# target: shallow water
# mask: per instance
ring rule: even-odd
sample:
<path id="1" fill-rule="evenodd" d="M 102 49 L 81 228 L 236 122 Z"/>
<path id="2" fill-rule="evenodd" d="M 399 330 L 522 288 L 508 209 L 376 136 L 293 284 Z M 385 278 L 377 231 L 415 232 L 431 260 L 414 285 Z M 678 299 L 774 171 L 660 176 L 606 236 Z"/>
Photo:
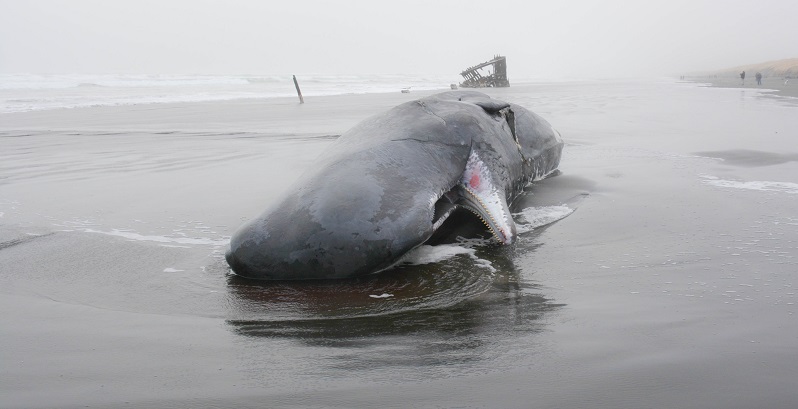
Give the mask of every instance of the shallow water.
<path id="1" fill-rule="evenodd" d="M 490 90 L 493 95 L 519 103 L 545 116 L 567 140 L 560 174 L 532 185 L 513 207 L 521 238 L 515 245 L 500 248 L 475 238 L 420 248 L 392 271 L 355 280 L 301 283 L 261 283 L 232 276 L 221 254 L 234 229 L 276 201 L 347 124 L 411 95 L 350 97 L 320 101 L 330 106 L 298 113 L 292 106 L 270 105 L 271 117 L 286 115 L 280 122 L 253 116 L 242 131 L 240 122 L 208 121 L 212 132 L 197 132 L 216 105 L 153 108 L 153 113 L 106 109 L 102 120 L 92 119 L 96 109 L 54 113 L 52 118 L 70 117 L 69 129 L 42 129 L 41 116 L 27 128 L 21 113 L 0 130 L 0 281 L 3 347 L 2 391 L 8 407 L 90 406 L 383 407 L 791 407 L 796 397 L 794 356 L 798 347 L 795 278 L 798 267 L 798 165 L 795 161 L 796 108 L 748 90 L 713 89 L 661 81 L 620 81 L 553 84 Z"/>

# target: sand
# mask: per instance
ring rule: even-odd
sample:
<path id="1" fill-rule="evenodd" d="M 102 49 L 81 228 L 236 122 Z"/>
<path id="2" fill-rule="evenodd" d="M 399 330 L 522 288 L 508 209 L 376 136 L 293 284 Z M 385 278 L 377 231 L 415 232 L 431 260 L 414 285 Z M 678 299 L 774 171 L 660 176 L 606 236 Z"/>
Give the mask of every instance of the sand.
<path id="1" fill-rule="evenodd" d="M 0 327 L 2 332 L 0 406 L 12 408 L 70 407 L 505 407 L 631 408 L 656 407 L 792 408 L 796 399 L 798 228 L 798 108 L 789 100 L 755 88 L 730 89 L 667 81 L 610 81 L 520 85 L 486 92 L 520 104 L 546 117 L 567 141 L 559 176 L 535 183 L 515 206 L 518 222 L 529 227 L 511 248 L 469 244 L 431 250 L 413 263 L 374 277 L 336 282 L 258 284 L 231 276 L 222 256 L 228 238 L 239 225 L 277 200 L 338 135 L 368 115 L 425 94 L 420 92 L 307 98 L 304 106 L 288 99 L 84 108 L 0 115 Z"/>

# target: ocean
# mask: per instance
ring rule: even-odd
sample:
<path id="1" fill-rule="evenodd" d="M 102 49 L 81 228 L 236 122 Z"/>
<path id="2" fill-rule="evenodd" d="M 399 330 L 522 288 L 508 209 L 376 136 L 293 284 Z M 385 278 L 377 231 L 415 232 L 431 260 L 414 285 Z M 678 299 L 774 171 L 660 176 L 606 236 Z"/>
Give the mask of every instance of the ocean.
<path id="1" fill-rule="evenodd" d="M 132 79 L 128 88 L 120 77 L 60 80 L 64 88 L 25 88 L 21 93 L 38 95 L 25 110 L 20 103 L 0 114 L 0 356 L 0 406 L 17 408 L 60 407 L 281 407 L 488 408 L 794 407 L 798 328 L 798 105 L 756 89 L 717 88 L 667 79 L 514 82 L 510 88 L 481 90 L 494 97 L 517 103 L 543 116 L 562 134 L 566 144 L 558 174 L 530 185 L 512 208 L 520 237 L 515 244 L 501 247 L 471 236 L 444 245 L 419 247 L 394 269 L 358 279 L 320 282 L 255 282 L 232 275 L 222 255 L 232 232 L 279 200 L 338 136 L 368 116 L 445 88 L 457 79 L 418 79 L 429 91 L 404 79 L 386 79 L 370 91 L 361 77 L 349 85 L 332 77 L 316 82 L 300 76 L 307 102 L 298 104 L 289 77 L 269 82 L 201 83 L 202 76 Z M 211 94 L 202 100 L 157 101 L 156 87 L 183 99 L 195 87 Z M 59 96 L 72 91 L 87 99 L 73 106 Z M 264 94 L 231 99 L 238 88 Z M 61 105 L 55 110 L 41 105 L 49 98 Z M 106 104 L 92 99 L 110 89 Z M 143 95 L 148 102 L 121 103 Z M 152 85 L 162 80 L 186 85 Z"/>
<path id="2" fill-rule="evenodd" d="M 256 99 L 297 96 L 292 75 L 196 75 L 52 74 L 0 74 L 0 113 L 21 112 L 37 110 L 102 106 L 137 105 L 159 103 L 222 101 L 238 99 Z M 345 75 L 301 74 L 297 76 L 303 96 L 316 96 L 394 92 L 406 89 L 417 91 L 449 88 L 452 83 L 459 83 L 458 76 L 389 75 Z"/>

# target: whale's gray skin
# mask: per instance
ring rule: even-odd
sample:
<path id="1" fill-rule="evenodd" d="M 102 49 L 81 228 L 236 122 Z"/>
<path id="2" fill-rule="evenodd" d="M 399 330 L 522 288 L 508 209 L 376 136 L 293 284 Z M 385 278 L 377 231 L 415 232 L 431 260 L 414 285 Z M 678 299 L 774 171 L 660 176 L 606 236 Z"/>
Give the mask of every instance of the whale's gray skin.
<path id="1" fill-rule="evenodd" d="M 272 208 L 242 227 L 232 237 L 226 260 L 237 275 L 258 279 L 284 280 L 345 278 L 381 271 L 395 264 L 408 252 L 426 241 L 456 208 L 465 208 L 478 215 L 500 243 L 508 244 L 514 241 L 517 232 L 508 207 L 530 181 L 543 177 L 558 167 L 563 144 L 559 134 L 544 119 L 520 106 L 504 102 L 475 91 L 452 91 L 405 103 L 365 120 L 340 136 L 320 158 L 315 169 L 301 177 L 292 192 Z"/>

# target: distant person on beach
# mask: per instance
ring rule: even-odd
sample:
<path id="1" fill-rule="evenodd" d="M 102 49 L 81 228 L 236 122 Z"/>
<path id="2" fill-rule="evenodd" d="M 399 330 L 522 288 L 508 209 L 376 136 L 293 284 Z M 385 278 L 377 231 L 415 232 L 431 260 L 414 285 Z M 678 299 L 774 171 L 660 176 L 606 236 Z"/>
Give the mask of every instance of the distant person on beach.
<path id="1" fill-rule="evenodd" d="M 744 84 L 745 76 L 745 71 L 743 71 L 740 73 L 740 77 L 743 84 Z"/>
<path id="2" fill-rule="evenodd" d="M 758 85 L 761 85 L 762 75 L 760 72 L 757 72 L 755 75 L 756 80 Z"/>

